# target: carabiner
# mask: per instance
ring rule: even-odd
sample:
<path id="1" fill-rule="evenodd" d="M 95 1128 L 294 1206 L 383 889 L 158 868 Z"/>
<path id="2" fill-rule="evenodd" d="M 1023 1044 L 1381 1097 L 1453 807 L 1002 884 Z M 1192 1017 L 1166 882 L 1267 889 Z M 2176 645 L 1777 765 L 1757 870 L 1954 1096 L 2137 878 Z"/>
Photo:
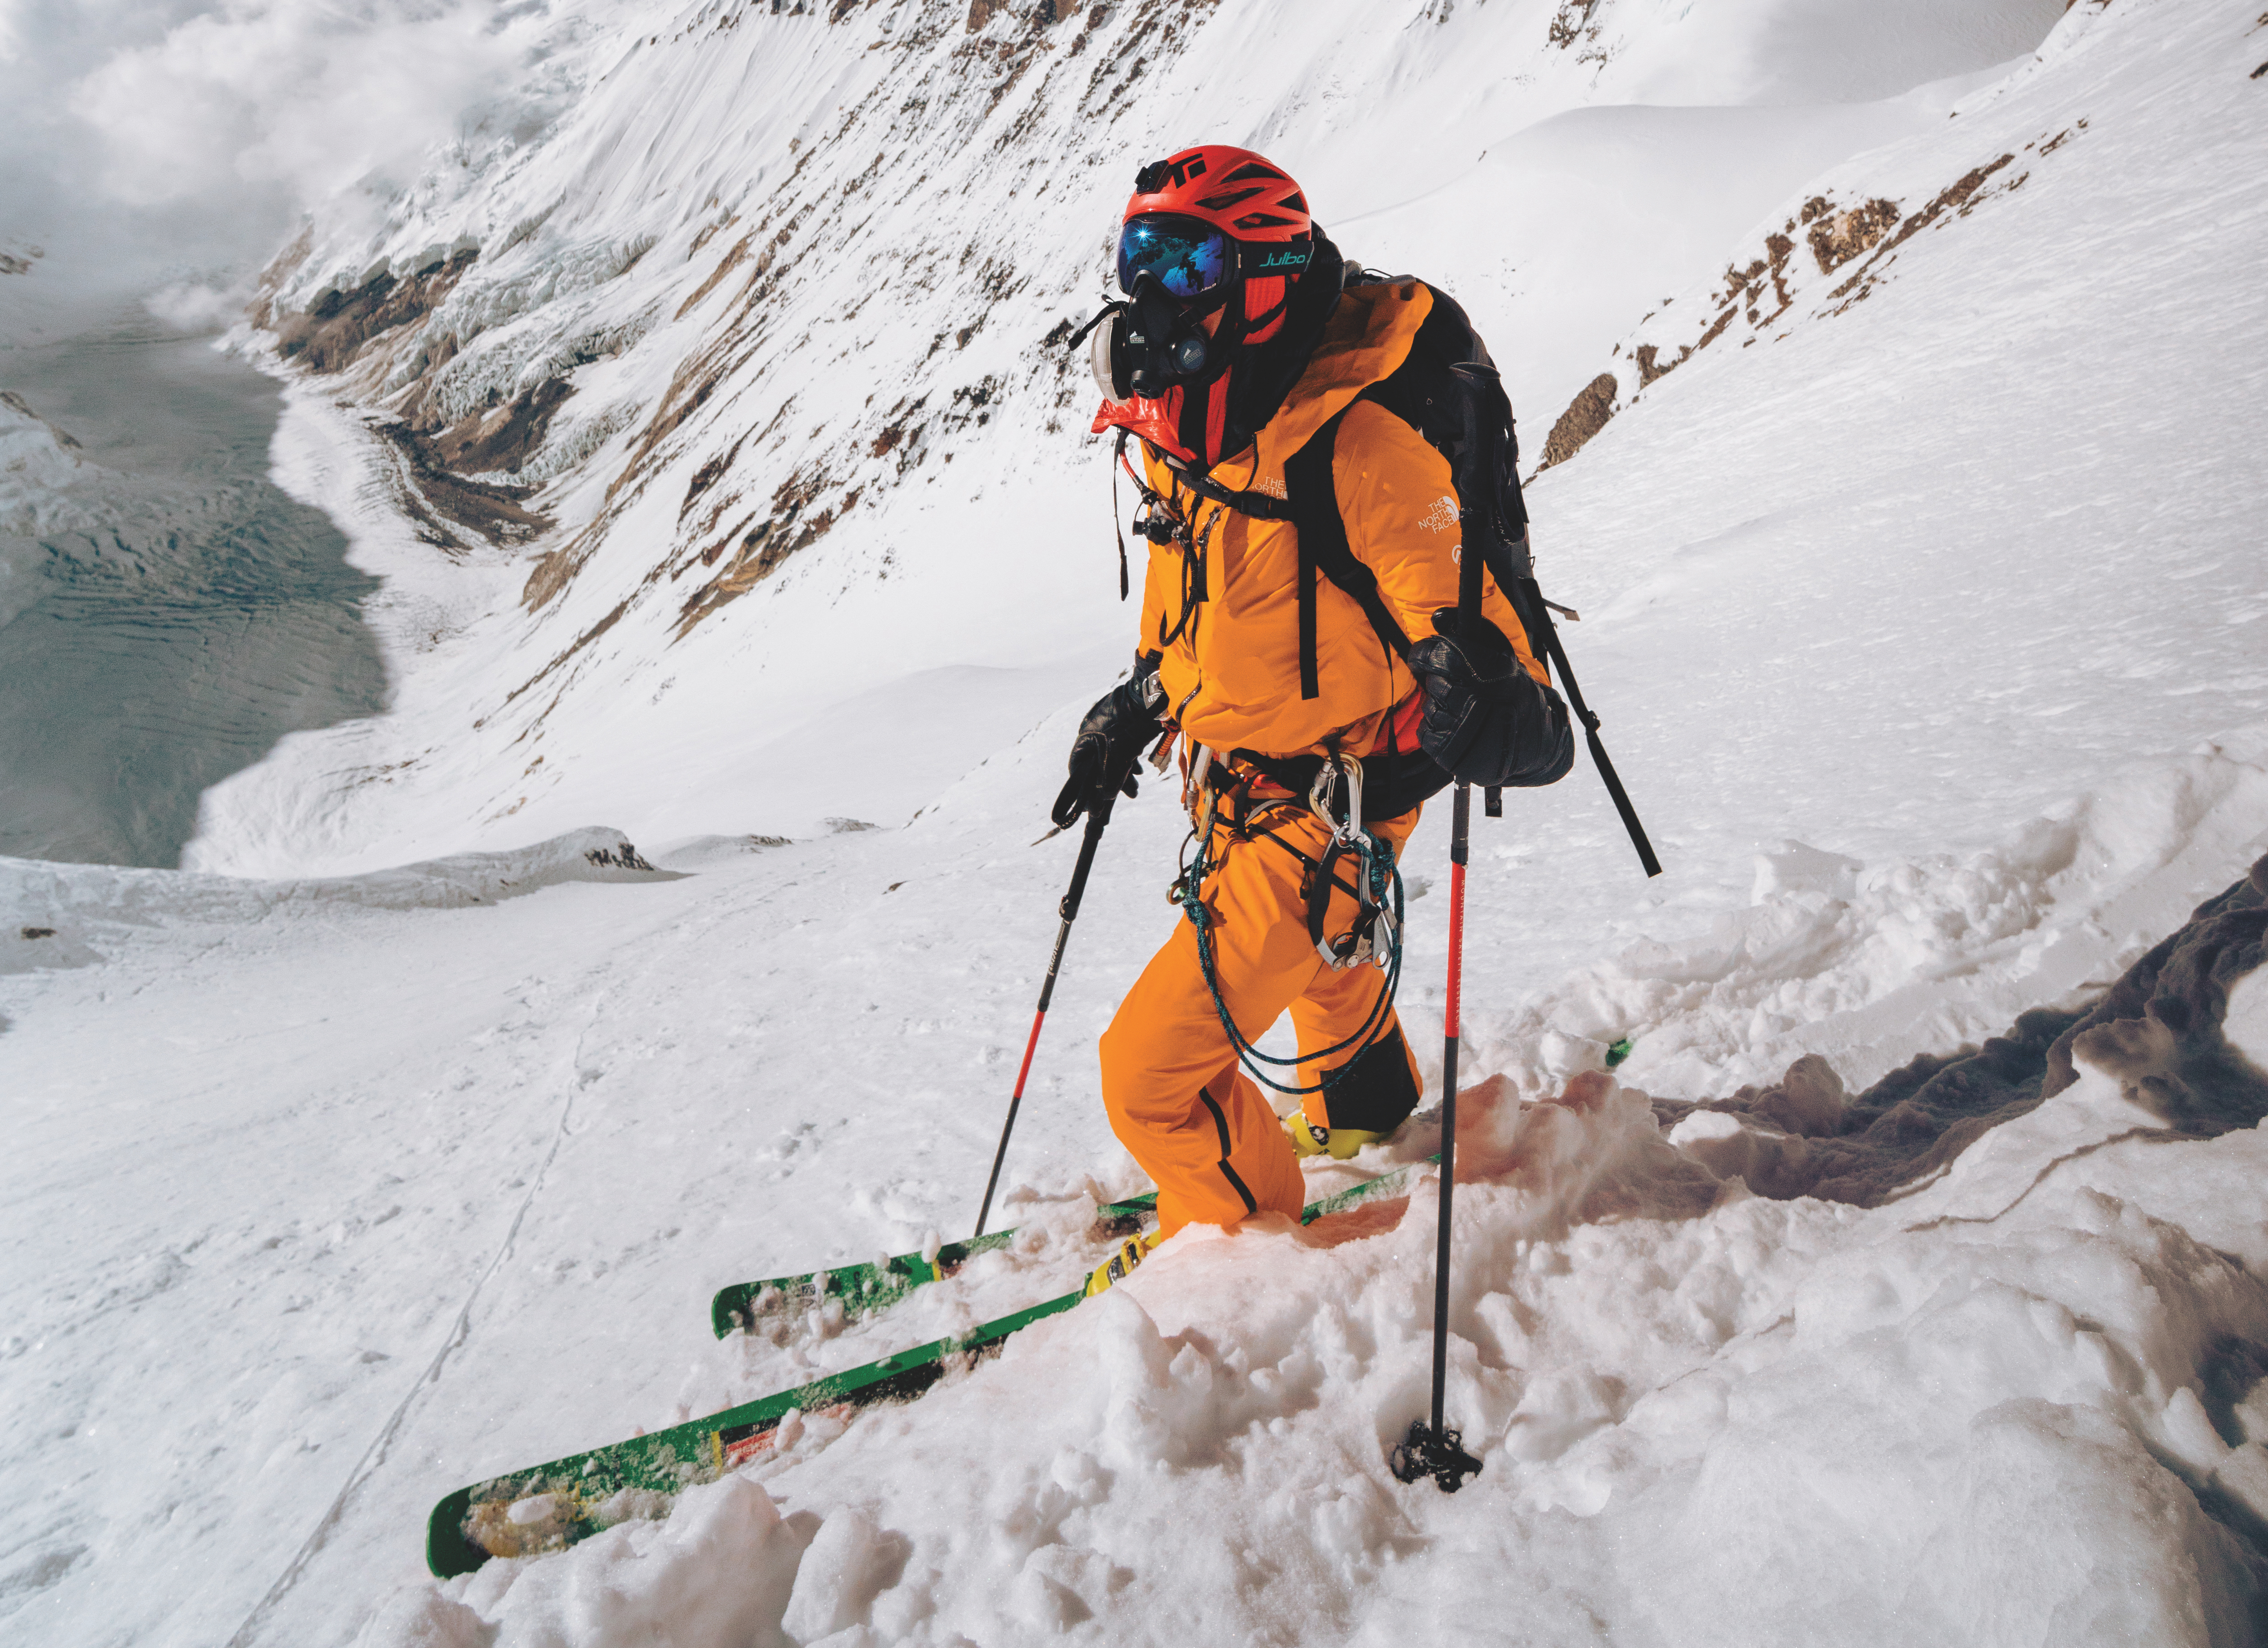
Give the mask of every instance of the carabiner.
<path id="1" fill-rule="evenodd" d="M 1373 953 L 1371 958 L 1374 964 L 1382 969 L 1387 968 L 1400 943 L 1398 926 L 1388 901 L 1381 894 L 1375 903 L 1376 927 L 1381 942 L 1373 945 Z"/>
<path id="2" fill-rule="evenodd" d="M 1312 782 L 1307 798 L 1311 810 L 1326 823 L 1333 839 L 1337 839 L 1338 825 L 1332 810 L 1339 774 L 1333 757 L 1326 756 L 1322 760 Z"/>
<path id="3" fill-rule="evenodd" d="M 1214 758 L 1214 753 L 1210 747 L 1196 743 L 1190 762 L 1189 776 L 1185 781 L 1182 803 L 1183 811 L 1195 821 L 1197 811 L 1197 798 Z"/>
<path id="4" fill-rule="evenodd" d="M 1368 863 L 1370 837 L 1363 827 L 1363 793 L 1364 777 L 1362 765 L 1359 759 L 1350 755 L 1338 757 L 1346 769 L 1347 796 L 1347 817 L 1341 827 L 1344 840 L 1362 843 L 1366 869 Z"/>
<path id="5" fill-rule="evenodd" d="M 1350 847 L 1359 847 L 1365 834 L 1361 827 L 1363 778 L 1360 759 L 1336 752 L 1324 755 L 1311 786 L 1308 798 L 1310 807 L 1329 829 L 1332 838 Z M 1347 810 L 1344 820 L 1334 814 L 1340 781 L 1344 776 L 1347 792 Z"/>

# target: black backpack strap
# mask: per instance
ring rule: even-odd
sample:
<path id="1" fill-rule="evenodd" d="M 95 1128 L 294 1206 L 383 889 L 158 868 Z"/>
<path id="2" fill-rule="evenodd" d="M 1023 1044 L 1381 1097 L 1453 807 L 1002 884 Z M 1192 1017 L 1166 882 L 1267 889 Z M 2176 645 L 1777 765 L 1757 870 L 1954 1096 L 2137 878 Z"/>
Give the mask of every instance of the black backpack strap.
<path id="1" fill-rule="evenodd" d="M 1290 515 L 1296 527 L 1299 545 L 1298 598 L 1301 698 L 1309 701 L 1319 696 L 1316 628 L 1316 576 L 1319 571 L 1359 604 L 1391 658 L 1405 658 L 1410 643 L 1378 592 L 1376 575 L 1352 553 L 1336 498 L 1333 476 L 1336 438 L 1351 406 L 1333 416 L 1285 465 Z"/>

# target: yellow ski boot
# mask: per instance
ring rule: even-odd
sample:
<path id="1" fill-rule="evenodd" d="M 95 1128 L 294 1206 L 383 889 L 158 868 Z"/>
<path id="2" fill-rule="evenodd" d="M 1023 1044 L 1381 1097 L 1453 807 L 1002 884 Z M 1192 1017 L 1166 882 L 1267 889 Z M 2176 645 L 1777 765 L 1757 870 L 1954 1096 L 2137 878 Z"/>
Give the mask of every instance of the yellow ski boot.
<path id="1" fill-rule="evenodd" d="M 1303 1111 L 1295 1110 L 1282 1119 L 1297 1156 L 1305 1159 L 1324 1154 L 1337 1161 L 1349 1160 L 1366 1145 L 1379 1142 L 1386 1135 L 1374 1131 L 1346 1128 L 1327 1129 L 1308 1122 Z"/>
<path id="2" fill-rule="evenodd" d="M 1131 1273 L 1140 1263 L 1159 1240 L 1158 1232 L 1152 1231 L 1128 1237 L 1120 1241 L 1108 1262 L 1089 1274 L 1084 1290 L 1085 1297 L 1094 1297 Z"/>

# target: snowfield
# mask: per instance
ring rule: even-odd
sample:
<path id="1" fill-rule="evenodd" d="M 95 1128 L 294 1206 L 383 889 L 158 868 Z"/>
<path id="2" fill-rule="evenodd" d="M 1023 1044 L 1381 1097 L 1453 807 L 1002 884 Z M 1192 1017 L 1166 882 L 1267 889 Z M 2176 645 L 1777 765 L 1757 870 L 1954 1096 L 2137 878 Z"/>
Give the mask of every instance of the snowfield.
<path id="1" fill-rule="evenodd" d="M 261 336 L 298 344 L 277 474 L 353 533 L 396 684 L 388 716 L 305 735 L 214 792 L 180 872 L 0 860 L 2 1621 L 26 1642 L 531 1648 L 1025 1642 L 2244 1644 L 2268 1635 L 2268 650 L 2260 337 L 2268 331 L 2268 23 L 2236 4 L 1582 0 L 1300 7 L 1256 1 L 902 4 L 583 14 L 526 91 L 534 136 L 450 156 L 377 227 L 343 202 L 277 268 Z M 1112 1293 L 1041 1324 L 913 1404 L 789 1426 L 773 1455 L 565 1551 L 423 1578 L 424 1514 L 450 1488 L 738 1402 L 1064 1291 L 1097 1256 L 1090 1210 L 1143 1182 L 1102 1122 L 1093 1041 L 1175 916 L 1160 899 L 1183 826 L 1160 789 L 1118 809 L 1071 942 L 1005 1180 L 1019 1242 L 878 1318 L 713 1341 L 716 1288 L 967 1233 L 1028 1021 L 1076 838 L 1036 842 L 1077 716 L 1126 660 L 1087 393 L 1039 340 L 1091 307 L 1096 246 L 1132 158 L 1197 128 L 1279 154 L 1351 256 L 1420 271 L 1464 296 L 1509 371 L 1526 432 L 1545 588 L 1584 614 L 1565 640 L 1669 872 L 1648 884 L 1588 772 L 1475 822 L 1449 1412 L 1486 1469 L 1456 1497 L 1391 1481 L 1384 1452 L 1425 1405 L 1435 1187 L 1311 1225 L 1187 1231 Z M 1412 837 L 1406 1024 L 1439 1078 L 1446 806 Z M 1317 1191 L 1430 1152 L 1436 1110 Z"/>
<path id="2" fill-rule="evenodd" d="M 1009 1173 L 1025 1243 L 849 1334 L 817 1321 L 783 1344 L 707 1339 L 707 1293 L 744 1276 L 906 1247 L 966 1227 L 1047 933 L 1026 905 L 1064 862 L 998 859 L 1000 807 L 1054 769 L 1054 736 L 964 782 L 913 827 L 777 846 L 709 839 L 641 868 L 613 831 L 522 854 L 328 882 L 247 883 L 158 872 L 12 864 L 8 904 L 77 965 L 11 980 L 13 1134 L 9 1435 L 20 1617 L 42 1635 L 248 1641 L 740 1643 L 871 1627 L 881 1640 L 1013 1640 L 1079 1624 L 1122 1636 L 1299 1641 L 1408 1630 L 1484 1641 L 1510 1593 L 1509 1639 L 2038 1639 L 2244 1642 L 2268 1473 L 2262 1129 L 2183 1142 L 2097 1070 L 1881 1209 L 1750 1195 L 1776 1159 L 1822 1143 L 1735 1107 L 1693 1113 L 1665 1136 L 1642 1094 L 1593 1071 L 1526 1090 L 1502 1074 L 1468 1092 L 1451 1409 L 1489 1468 L 1456 1499 L 1389 1482 L 1382 1452 L 1425 1400 L 1432 1194 L 1311 1229 L 1185 1234 L 1115 1296 L 1042 1326 L 912 1408 L 809 1424 L 773 1460 L 578 1548 L 438 1586 L 416 1579 L 424 1510 L 455 1482 L 723 1406 L 1059 1291 L 1096 1259 L 1086 1210 L 1140 1181 L 1099 1127 L 1086 1042 L 1154 936 L 1130 851 L 1100 873 Z M 2176 924 L 2201 858 L 2262 840 L 2263 767 L 2214 759 L 2120 785 L 2166 805 L 2079 831 L 2021 945 L 1975 954 L 1971 988 L 2011 992 L 2037 959 Z M 1744 918 L 1749 932 L 1870 908 L 1879 928 L 1942 926 L 1964 883 L 1887 864 L 1851 900 L 1774 887 Z M 1597 963 L 1568 997 L 1642 1002 L 1667 974 L 1721 966 L 1722 934 Z M 164 1588 L 89 1591 L 116 1552 L 220 1556 Z M 1734 1038 L 1756 1016 L 1735 993 L 1673 1008 L 1664 1032 Z M 2253 974 L 2229 1001 L 2228 1034 L 2268 1064 L 2268 992 Z M 965 940 L 971 920 L 1026 940 L 989 973 Z M 1804 982 L 1866 994 L 1864 946 Z M 1571 1028 L 1543 1041 L 1571 1065 L 1602 1051 Z M 143 1034 L 88 1054 L 128 1002 Z M 1381 1159 L 1432 1147 L 1422 1123 Z"/>

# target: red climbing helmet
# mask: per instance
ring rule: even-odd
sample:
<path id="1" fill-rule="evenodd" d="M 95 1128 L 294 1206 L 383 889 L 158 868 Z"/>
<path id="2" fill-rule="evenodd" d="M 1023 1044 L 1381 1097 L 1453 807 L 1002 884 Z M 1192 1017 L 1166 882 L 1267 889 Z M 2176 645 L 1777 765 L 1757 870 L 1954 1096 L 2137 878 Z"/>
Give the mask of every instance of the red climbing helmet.
<path id="1" fill-rule="evenodd" d="M 1131 296 L 1141 274 L 1152 274 L 1170 296 L 1185 303 L 1239 282 L 1258 284 L 1247 314 L 1256 317 L 1282 300 L 1282 280 L 1305 269 L 1313 227 L 1303 192 L 1287 174 L 1255 152 L 1225 145 L 1204 145 L 1141 167 L 1123 217 L 1115 258 L 1119 288 Z"/>
<path id="2" fill-rule="evenodd" d="M 1255 151 L 1223 144 L 1204 144 L 1141 166 L 1122 217 L 1114 257 L 1117 283 L 1127 298 L 1092 322 L 1091 364 L 1107 399 L 1094 428 L 1124 427 L 1178 454 L 1218 459 L 1226 407 L 1226 374 L 1284 329 L 1292 291 L 1319 250 L 1304 192 L 1286 173 Z M 1201 320 L 1220 312 L 1218 327 Z"/>
<path id="3" fill-rule="evenodd" d="M 1141 168 L 1122 222 L 1151 214 L 1171 214 L 1200 219 L 1235 239 L 1249 241 L 1280 242 L 1307 239 L 1313 230 L 1309 210 L 1300 188 L 1283 170 L 1254 151 L 1219 143 L 1197 146 Z"/>

